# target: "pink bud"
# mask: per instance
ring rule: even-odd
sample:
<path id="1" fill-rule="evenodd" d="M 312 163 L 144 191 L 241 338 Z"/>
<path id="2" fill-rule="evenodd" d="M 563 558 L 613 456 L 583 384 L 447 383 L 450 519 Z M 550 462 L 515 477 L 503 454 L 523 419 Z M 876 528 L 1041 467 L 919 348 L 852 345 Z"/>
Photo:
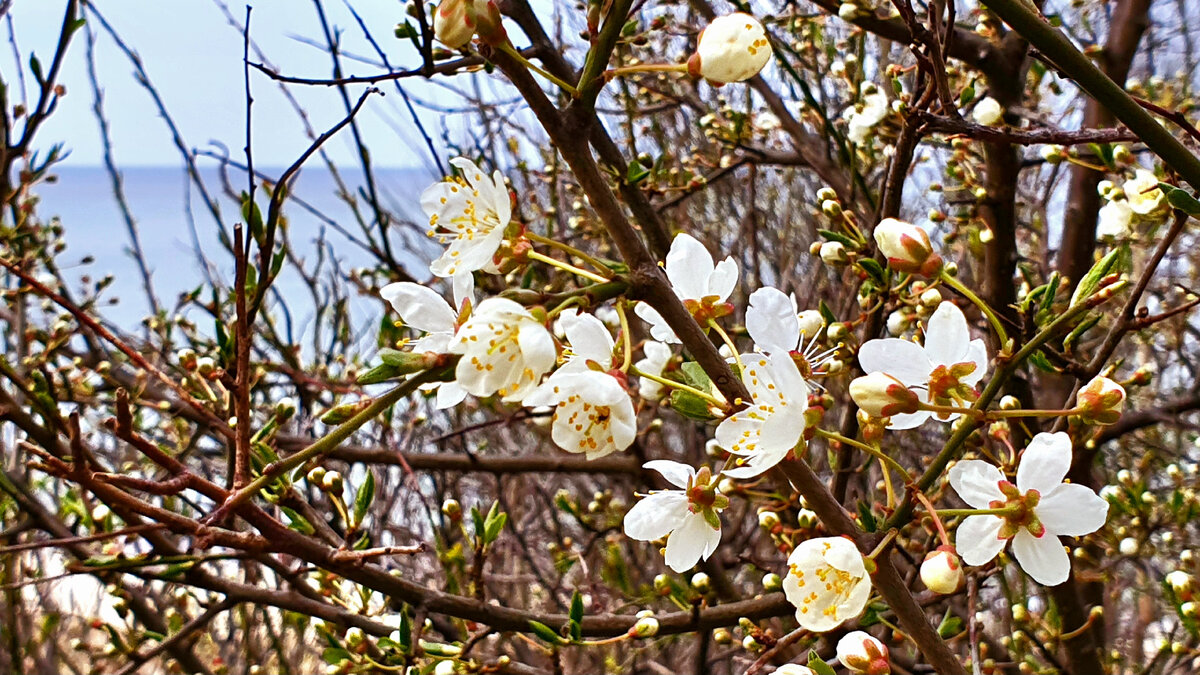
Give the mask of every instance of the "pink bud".
<path id="1" fill-rule="evenodd" d="M 1120 417 L 1126 397 L 1125 391 L 1121 385 L 1106 377 L 1096 377 L 1080 390 L 1077 399 L 1078 407 L 1082 408 L 1080 416 L 1086 423 L 1105 425 L 1115 423 Z"/>
<path id="2" fill-rule="evenodd" d="M 897 379 L 883 372 L 875 372 L 855 379 L 851 383 L 849 389 L 852 398 L 859 407 L 873 417 L 879 418 L 890 417 L 897 414 L 912 413 L 918 411 L 919 401 L 918 396 Z"/>
<path id="3" fill-rule="evenodd" d="M 874 238 L 879 249 L 887 259 L 890 266 L 897 271 L 929 277 L 933 277 L 940 273 L 943 266 L 942 258 L 934 252 L 928 234 L 921 228 L 912 224 L 892 218 L 888 218 L 881 221 L 874 230 Z"/>

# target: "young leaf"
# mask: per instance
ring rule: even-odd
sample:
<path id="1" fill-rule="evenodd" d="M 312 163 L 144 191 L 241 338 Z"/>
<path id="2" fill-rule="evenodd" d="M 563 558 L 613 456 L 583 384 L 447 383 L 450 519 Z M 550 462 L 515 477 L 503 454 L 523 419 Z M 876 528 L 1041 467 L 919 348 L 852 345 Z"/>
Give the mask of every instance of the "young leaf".
<path id="1" fill-rule="evenodd" d="M 1070 301 L 1072 307 L 1091 296 L 1099 287 L 1100 281 L 1112 271 L 1119 255 L 1120 249 L 1114 249 L 1107 254 L 1088 271 L 1078 283 Z"/>
<path id="2" fill-rule="evenodd" d="M 490 544 L 497 540 L 507 520 L 507 514 L 499 512 L 496 516 L 490 517 L 485 526 L 484 541 L 485 545 Z"/>
<path id="3" fill-rule="evenodd" d="M 531 628 L 536 635 L 543 640 L 551 644 L 558 645 L 566 644 L 559 634 L 548 626 L 530 619 L 529 623 Z"/>
<path id="4" fill-rule="evenodd" d="M 836 675 L 835 671 L 830 665 L 820 658 L 815 650 L 810 650 L 808 657 L 807 666 L 809 668 L 819 675 Z"/>
<path id="5" fill-rule="evenodd" d="M 575 590 L 572 597 L 569 615 L 570 619 L 575 622 L 581 622 L 584 614 L 584 610 L 582 597 L 578 590 Z"/>
<path id="6" fill-rule="evenodd" d="M 354 523 L 357 525 L 361 524 L 368 509 L 373 500 L 375 493 L 375 481 L 372 472 L 368 470 L 365 479 L 360 485 L 357 491 L 354 504 Z"/>
<path id="7" fill-rule="evenodd" d="M 1194 197 L 1186 191 L 1176 186 L 1166 183 L 1161 182 L 1157 185 L 1172 206 L 1192 216 L 1200 217 L 1200 202 Z"/>

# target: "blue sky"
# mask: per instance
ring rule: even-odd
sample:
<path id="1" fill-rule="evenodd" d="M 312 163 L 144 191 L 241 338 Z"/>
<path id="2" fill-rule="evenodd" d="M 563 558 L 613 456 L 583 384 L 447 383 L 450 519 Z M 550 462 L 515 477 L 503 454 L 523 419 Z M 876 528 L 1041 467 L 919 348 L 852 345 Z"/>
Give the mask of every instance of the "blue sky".
<path id="1" fill-rule="evenodd" d="M 216 0 L 99 0 L 96 4 L 119 34 L 138 52 L 189 146 L 214 148 L 213 141 L 225 144 L 239 161 L 243 158 L 244 114 L 241 34 L 228 24 Z M 143 88 L 134 80 L 130 63 L 98 26 L 97 61 L 118 162 L 123 166 L 178 166 L 179 158 L 166 127 Z M 326 53 L 295 38 L 321 39 L 320 23 L 311 0 L 259 0 L 253 3 L 251 36 L 285 74 L 319 78 L 331 75 L 331 61 Z M 60 82 L 68 89 L 59 109 L 39 133 L 39 148 L 64 141 L 71 152 L 67 165 L 84 166 L 101 164 L 102 150 L 92 109 L 93 97 L 86 73 L 85 38 L 81 32 L 72 45 Z M 258 73 L 253 74 L 255 162 L 262 167 L 289 165 L 309 144 L 301 124 L 276 84 Z M 385 97 L 374 97 L 358 117 L 378 165 L 396 167 L 428 166 L 428 157 L 393 85 L 384 85 Z M 10 14 L 24 63 L 33 51 L 48 68 L 66 0 L 16 0 Z M 395 66 L 413 66 L 419 59 L 409 42 L 395 39 L 391 29 L 404 18 L 404 5 L 398 0 L 360 0 L 354 4 Z M 293 86 L 292 91 L 308 111 L 318 133 L 335 124 L 345 114 L 335 89 Z M 342 30 L 343 51 L 351 54 L 375 55 L 342 0 L 323 1 L 329 22 Z M 11 46 L 0 47 L 0 71 L 10 88 L 10 103 L 20 102 Z M 353 162 L 348 131 L 325 146 L 339 163 Z M 443 89 L 413 79 L 404 85 L 424 101 L 436 101 Z M 365 75 L 380 72 L 376 66 L 345 60 L 346 74 Z M 435 137 L 440 132 L 441 114 L 422 112 Z M 245 15 L 245 3 L 228 2 L 229 11 L 240 21 Z"/>

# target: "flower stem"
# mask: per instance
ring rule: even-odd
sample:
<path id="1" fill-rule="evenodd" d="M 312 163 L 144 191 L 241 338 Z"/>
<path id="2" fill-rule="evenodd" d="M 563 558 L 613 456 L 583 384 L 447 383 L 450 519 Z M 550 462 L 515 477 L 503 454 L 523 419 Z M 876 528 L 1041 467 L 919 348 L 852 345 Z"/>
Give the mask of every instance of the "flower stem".
<path id="1" fill-rule="evenodd" d="M 706 324 L 716 331 L 733 354 L 735 361 L 740 371 L 744 372 L 745 370 L 738 350 L 730 337 L 715 320 L 710 318 Z"/>
<path id="2" fill-rule="evenodd" d="M 723 410 L 728 410 L 729 406 L 728 403 L 700 390 L 685 384 L 672 380 L 641 371 L 633 365 L 628 371 L 638 376 L 658 383 L 662 385 L 678 389 L 690 393 L 703 399 Z"/>
<path id="3" fill-rule="evenodd" d="M 980 309 L 987 317 L 998 337 L 1000 345 L 1000 349 L 1004 349 L 1008 343 L 1008 336 L 1000 320 L 991 307 L 957 279 L 943 271 L 941 277 L 943 282 L 966 297 Z"/>
<path id="4" fill-rule="evenodd" d="M 1019 506 L 982 509 L 943 509 L 936 512 L 941 516 L 947 517 L 981 515 L 987 515 L 1004 516 L 1019 512 L 1024 507 Z"/>
<path id="5" fill-rule="evenodd" d="M 570 264 L 563 261 L 560 261 L 535 251 L 530 251 L 525 255 L 530 259 L 537 260 L 598 283 L 604 283 L 611 280 Z"/>
<path id="6" fill-rule="evenodd" d="M 903 477 L 906 484 L 911 484 L 913 481 L 912 477 L 906 469 L 895 460 L 877 448 L 834 432 L 818 428 L 814 431 L 817 436 L 852 446 L 873 456 L 899 473 Z"/>
<path id="7" fill-rule="evenodd" d="M 632 74 L 654 72 L 678 72 L 685 73 L 689 71 L 686 63 L 680 63 L 678 64 L 644 64 L 620 67 L 607 70 L 604 75 L 606 79 L 610 80 L 616 77 Z"/>
<path id="8" fill-rule="evenodd" d="M 915 490 L 914 495 L 919 502 L 924 506 L 931 517 L 938 532 L 940 539 L 945 546 L 952 546 L 947 532 L 939 516 L 939 512 L 935 508 L 924 493 L 919 490 Z"/>
<path id="9" fill-rule="evenodd" d="M 615 304 L 620 323 L 623 342 L 623 360 L 621 368 L 621 372 L 628 372 L 631 365 L 632 357 L 632 341 L 628 319 L 625 311 L 623 302 L 617 301 Z"/>
<path id="10" fill-rule="evenodd" d="M 611 269 L 595 258 L 568 244 L 534 233 L 526 231 L 524 236 L 532 241 L 556 248 L 564 252 L 577 257 L 583 260 L 597 269 L 606 272 Z"/>
<path id="11" fill-rule="evenodd" d="M 578 90 L 572 85 L 560 79 L 527 59 L 507 41 L 497 46 L 497 49 L 506 54 L 526 67 L 535 72 L 570 94 L 573 98 L 578 95 Z"/>

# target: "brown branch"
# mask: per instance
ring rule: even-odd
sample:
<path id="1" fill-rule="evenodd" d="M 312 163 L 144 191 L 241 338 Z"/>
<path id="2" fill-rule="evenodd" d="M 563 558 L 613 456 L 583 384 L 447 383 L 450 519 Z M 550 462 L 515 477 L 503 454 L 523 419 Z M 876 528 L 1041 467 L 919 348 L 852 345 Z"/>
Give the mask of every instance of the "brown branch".
<path id="1" fill-rule="evenodd" d="M 1111 128 L 1088 128 L 1077 130 L 1066 130 L 1049 127 L 1021 128 L 980 125 L 963 119 L 957 119 L 918 110 L 915 114 L 925 126 L 925 131 L 958 135 L 988 143 L 999 144 L 1027 145 L 1048 144 L 1067 146 L 1101 143 L 1136 142 L 1137 136 L 1123 127 Z"/>

